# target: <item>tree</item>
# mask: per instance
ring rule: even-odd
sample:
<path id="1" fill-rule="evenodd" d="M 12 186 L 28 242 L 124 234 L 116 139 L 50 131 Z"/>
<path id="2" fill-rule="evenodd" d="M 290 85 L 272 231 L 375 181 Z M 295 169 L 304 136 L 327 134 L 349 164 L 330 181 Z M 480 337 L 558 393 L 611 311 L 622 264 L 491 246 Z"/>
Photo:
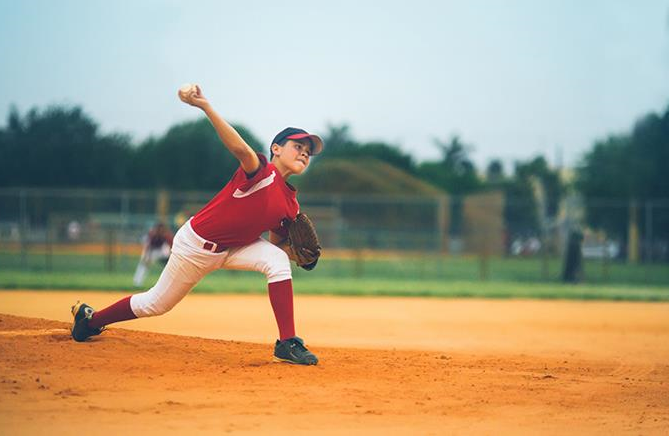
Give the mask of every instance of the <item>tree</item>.
<path id="1" fill-rule="evenodd" d="M 486 181 L 491 184 L 497 184 L 503 181 L 505 176 L 502 162 L 498 159 L 493 159 L 495 160 L 490 161 L 486 170 Z"/>
<path id="2" fill-rule="evenodd" d="M 0 186 L 59 187 L 169 188 L 184 189 L 218 189 L 227 181 L 239 165 L 235 158 L 225 149 L 212 126 L 206 118 L 173 126 L 163 137 L 148 139 L 138 146 L 133 146 L 129 136 L 117 133 L 101 135 L 97 124 L 80 107 L 52 106 L 42 110 L 33 107 L 24 117 L 14 108 L 10 110 L 6 128 L 0 130 Z M 265 151 L 260 141 L 245 126 L 235 125 L 236 129 L 255 151 Z"/>
<path id="3" fill-rule="evenodd" d="M 462 234 L 463 226 L 463 196 L 480 190 L 483 186 L 478 178 L 474 164 L 469 158 L 468 154 L 471 148 L 460 141 L 459 136 L 453 136 L 449 142 L 445 142 L 435 139 L 434 143 L 440 150 L 442 154 L 442 160 L 435 162 L 424 162 L 417 169 L 418 176 L 453 195 L 450 201 L 450 224 L 449 233 L 454 236 Z"/>
<path id="4" fill-rule="evenodd" d="M 519 237 L 537 236 L 540 232 L 540 227 L 537 203 L 531 179 L 524 169 L 523 164 L 516 162 L 514 177 L 506 181 L 503 185 L 505 198 L 504 211 L 504 217 L 505 225 L 508 236 L 508 243 Z"/>
<path id="5" fill-rule="evenodd" d="M 482 185 L 476 173 L 475 166 L 468 156 L 470 147 L 461 142 L 458 136 L 453 136 L 449 142 L 443 142 L 437 139 L 435 141 L 435 145 L 442 151 L 442 160 L 435 162 L 425 162 L 418 167 L 418 176 L 455 195 L 463 195 L 474 192 L 480 189 Z"/>
<path id="6" fill-rule="evenodd" d="M 350 126 L 346 124 L 342 124 L 338 126 L 329 124 L 327 133 L 323 137 L 324 142 L 326 145 L 322 154 L 324 156 L 332 155 L 335 156 L 340 156 L 349 150 L 356 148 L 357 144 L 353 139 L 350 130 Z"/>
<path id="7" fill-rule="evenodd" d="M 127 183 L 127 170 L 132 151 L 129 136 L 120 134 L 101 135 L 98 130 L 98 126 L 80 107 L 52 106 L 44 110 L 31 109 L 23 118 L 15 108 L 10 110 L 7 126 L 0 134 L 0 175 L 0 186 L 79 187 L 99 187 L 122 186 Z"/>
<path id="8" fill-rule="evenodd" d="M 561 181 L 558 172 L 550 169 L 547 162 L 543 156 L 539 156 L 529 161 L 517 163 L 516 170 L 517 176 L 522 178 L 529 179 L 535 178 L 539 184 L 539 188 L 542 190 L 543 204 L 544 209 L 540 211 L 544 217 L 551 219 L 555 218 L 558 211 L 560 202 L 564 194 L 565 190 L 564 186 Z"/>
<path id="9" fill-rule="evenodd" d="M 545 230 L 544 226 L 548 225 L 555 220 L 559 209 L 559 205 L 565 191 L 564 186 L 557 171 L 550 169 L 544 157 L 540 156 L 526 161 L 519 161 L 515 163 L 513 176 L 509 178 L 501 178 L 497 176 L 499 167 L 494 161 L 488 166 L 489 185 L 502 187 L 505 195 L 504 218 L 509 243 L 519 237 L 539 236 Z M 537 189 L 541 195 L 537 198 Z M 543 201 L 539 202 L 540 197 Z"/>
<path id="10" fill-rule="evenodd" d="M 611 237 L 623 240 L 627 239 L 628 219 L 628 207 L 633 202 L 639 205 L 647 204 L 652 207 L 655 201 L 667 198 L 669 191 L 669 179 L 666 175 L 666 166 L 669 159 L 669 106 L 662 115 L 648 114 L 637 121 L 629 134 L 611 136 L 603 140 L 597 141 L 583 159 L 577 170 L 576 186 L 585 200 L 586 218 L 588 224 L 594 228 L 604 230 Z M 652 211 L 652 234 L 654 239 L 669 240 L 669 214 L 659 207 Z M 646 208 L 641 208 L 638 215 L 642 239 L 650 229 L 646 229 Z"/>
<path id="11" fill-rule="evenodd" d="M 230 178 L 240 165 L 233 155 L 226 150 L 208 119 L 202 118 L 195 121 L 190 121 L 178 124 L 169 129 L 166 134 L 158 138 L 149 138 L 138 148 L 133 166 L 134 186 L 195 190 L 200 189 L 220 189 Z M 236 129 L 249 145 L 258 152 L 264 151 L 260 141 L 244 126 L 236 125 Z"/>

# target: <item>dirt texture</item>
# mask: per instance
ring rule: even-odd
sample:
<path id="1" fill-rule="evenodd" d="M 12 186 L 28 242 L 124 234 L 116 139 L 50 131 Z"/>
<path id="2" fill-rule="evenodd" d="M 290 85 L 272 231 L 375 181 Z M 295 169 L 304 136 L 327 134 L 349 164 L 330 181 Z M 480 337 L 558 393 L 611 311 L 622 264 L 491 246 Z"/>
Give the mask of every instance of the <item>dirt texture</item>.
<path id="1" fill-rule="evenodd" d="M 669 422 L 669 305 L 660 303 L 592 303 L 519 301 L 298 297 L 307 344 L 322 360 L 317 367 L 305 367 L 271 362 L 271 331 L 251 334 L 271 325 L 271 314 L 262 296 L 188 296 L 170 315 L 121 324 L 84 344 L 71 341 L 64 303 L 79 293 L 0 292 L 0 312 L 9 313 L 0 315 L 0 429 L 2 434 L 117 434 L 128 433 L 161 434 L 313 434 L 500 434 L 667 434 Z M 222 335 L 258 339 L 261 343 L 159 333 L 154 331 L 193 332 L 199 328 L 203 336 Z M 123 294 L 85 293 L 87 301 L 111 303 Z M 58 312 L 50 319 L 36 318 Z M 212 325 L 222 326 L 214 335 Z M 350 332 L 359 331 L 357 342 Z M 270 317 L 259 325 L 255 320 Z"/>

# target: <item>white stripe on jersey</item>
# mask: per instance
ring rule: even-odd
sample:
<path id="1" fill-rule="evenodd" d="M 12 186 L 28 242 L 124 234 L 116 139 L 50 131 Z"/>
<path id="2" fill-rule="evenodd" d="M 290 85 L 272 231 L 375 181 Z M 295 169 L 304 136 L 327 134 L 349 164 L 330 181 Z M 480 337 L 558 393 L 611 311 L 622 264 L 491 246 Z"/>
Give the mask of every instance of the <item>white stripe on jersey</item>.
<path id="1" fill-rule="evenodd" d="M 248 196 L 272 184 L 276 175 L 274 170 L 272 173 L 265 178 L 262 179 L 255 184 L 248 190 L 245 192 L 241 191 L 238 187 L 233 194 L 233 198 L 243 198 Z"/>

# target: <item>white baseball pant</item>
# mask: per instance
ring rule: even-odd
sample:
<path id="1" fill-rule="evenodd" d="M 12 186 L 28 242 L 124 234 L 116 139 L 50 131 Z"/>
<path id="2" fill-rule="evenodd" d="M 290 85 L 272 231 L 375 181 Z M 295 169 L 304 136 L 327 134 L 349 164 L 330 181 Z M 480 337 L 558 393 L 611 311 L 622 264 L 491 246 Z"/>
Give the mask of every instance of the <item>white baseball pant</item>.
<path id="1" fill-rule="evenodd" d="M 195 233 L 188 220 L 178 231 L 173 240 L 172 253 L 156 284 L 146 292 L 133 295 L 130 300 L 130 306 L 136 317 L 144 317 L 160 315 L 169 311 L 188 294 L 191 289 L 207 274 L 218 269 L 259 271 L 266 275 L 268 283 L 292 279 L 290 260 L 284 251 L 268 241 L 262 238 L 246 246 L 230 248 L 220 253 L 214 253 L 203 248 L 207 241 Z"/>

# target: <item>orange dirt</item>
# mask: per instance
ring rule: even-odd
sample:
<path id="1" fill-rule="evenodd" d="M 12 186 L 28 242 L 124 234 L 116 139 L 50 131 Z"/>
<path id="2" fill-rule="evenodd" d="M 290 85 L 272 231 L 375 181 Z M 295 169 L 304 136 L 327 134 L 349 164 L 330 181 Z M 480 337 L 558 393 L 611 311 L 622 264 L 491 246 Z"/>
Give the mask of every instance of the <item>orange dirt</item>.
<path id="1" fill-rule="evenodd" d="M 565 433 L 666 434 L 669 424 L 669 303 L 458 300 L 297 296 L 298 327 L 321 362 L 317 367 L 301 367 L 270 362 L 273 328 L 269 304 L 264 296 L 190 295 L 168 315 L 121 324 L 86 343 L 75 343 L 69 338 L 68 305 L 81 296 L 98 308 L 117 299 L 123 294 L 68 292 L 1 292 L 0 300 L 0 344 L 0 428 L 3 434 L 49 434 L 196 433 L 338 434 Z M 168 334 L 178 332 L 210 338 Z"/>

